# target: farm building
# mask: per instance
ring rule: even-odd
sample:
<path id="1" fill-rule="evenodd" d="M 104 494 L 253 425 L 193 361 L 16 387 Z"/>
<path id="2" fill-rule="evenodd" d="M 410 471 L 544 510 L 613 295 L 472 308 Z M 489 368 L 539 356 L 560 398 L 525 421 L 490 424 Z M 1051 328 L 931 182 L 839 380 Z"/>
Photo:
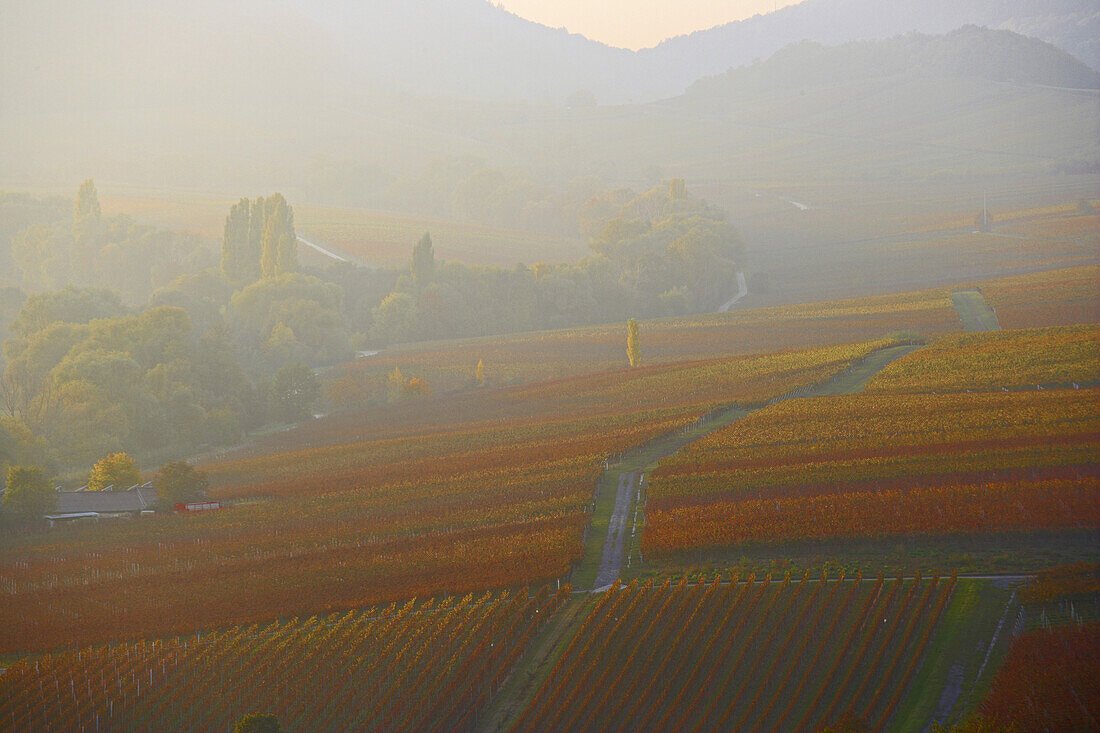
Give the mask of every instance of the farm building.
<path id="1" fill-rule="evenodd" d="M 89 491 L 85 489 L 73 491 L 58 491 L 55 510 L 45 516 L 52 526 L 56 522 L 72 521 L 84 519 L 117 518 L 138 518 L 144 513 L 151 513 L 156 499 L 156 489 L 149 484 L 145 484 L 124 490 Z"/>

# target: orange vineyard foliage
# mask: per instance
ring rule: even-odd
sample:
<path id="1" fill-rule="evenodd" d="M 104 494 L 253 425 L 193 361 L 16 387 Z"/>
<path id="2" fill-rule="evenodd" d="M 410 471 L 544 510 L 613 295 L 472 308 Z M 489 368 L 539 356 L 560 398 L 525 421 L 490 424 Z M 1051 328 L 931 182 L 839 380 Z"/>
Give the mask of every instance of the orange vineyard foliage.
<path id="1" fill-rule="evenodd" d="M 868 384 L 867 390 L 879 393 L 895 393 L 987 390 L 1058 385 L 1086 384 L 1100 382 L 1100 326 L 1093 325 L 978 333 L 942 337 L 934 343 L 890 364 Z"/>
<path id="2" fill-rule="evenodd" d="M 1096 467 L 1100 422 L 1095 410 L 1100 389 L 1019 392 L 893 395 L 865 394 L 787 401 L 757 412 L 692 444 L 679 454 L 663 461 L 651 478 L 643 551 L 658 556 L 685 549 L 792 540 L 1094 528 L 1100 525 L 1100 484 Z"/>
<path id="3" fill-rule="evenodd" d="M 201 516 L 156 517 L 133 522 L 59 528 L 45 534 L 4 539 L 0 567 L 0 651 L 34 651 L 175 634 L 422 597 L 515 587 L 567 578 L 581 554 L 598 478 L 608 457 L 686 425 L 719 406 L 739 402 L 757 404 L 836 373 L 878 345 L 871 344 L 624 370 L 510 388 L 493 388 L 404 401 L 367 410 L 342 413 L 260 441 L 244 453 L 203 467 L 211 479 L 210 497 L 237 505 Z"/>
<path id="4" fill-rule="evenodd" d="M 955 587 L 954 579 L 876 581 L 812 578 L 774 580 L 751 577 L 742 582 L 698 584 L 638 584 L 614 588 L 601 596 L 515 725 L 512 731 L 755 730 L 805 730 L 846 712 L 874 721 L 873 730 L 885 729 L 923 660 L 924 653 Z"/>
<path id="5" fill-rule="evenodd" d="M 1087 625 L 1035 630 L 1025 633 L 1013 640 L 1006 660 L 994 679 L 990 691 L 980 707 L 980 717 L 997 729 L 1029 733 L 1033 731 L 1094 731 L 1100 711 L 1100 622 Z"/>
<path id="6" fill-rule="evenodd" d="M 338 731 L 368 729 L 469 730 L 539 629 L 552 619 L 571 591 L 567 585 L 552 595 L 544 589 L 533 595 L 526 591 L 440 599 L 279 622 L 266 626 L 238 626 L 200 636 L 91 648 L 19 661 L 0 674 L 0 727 L 11 731 L 89 730 L 227 730 L 245 714 L 259 710 L 276 715 L 285 730 Z"/>
<path id="7" fill-rule="evenodd" d="M 1078 324 L 1100 323 L 1100 265 L 1087 265 L 981 282 L 982 292 L 988 304 L 995 309 L 1002 328 L 1029 328 Z"/>

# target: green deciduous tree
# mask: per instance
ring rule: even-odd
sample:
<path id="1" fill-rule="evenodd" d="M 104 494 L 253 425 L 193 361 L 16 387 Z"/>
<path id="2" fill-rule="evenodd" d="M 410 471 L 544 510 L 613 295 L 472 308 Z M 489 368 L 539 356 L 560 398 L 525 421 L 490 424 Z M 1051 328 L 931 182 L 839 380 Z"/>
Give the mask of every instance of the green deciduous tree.
<path id="1" fill-rule="evenodd" d="M 639 331 L 637 322 L 634 318 L 628 321 L 627 344 L 627 353 L 630 366 L 635 367 L 639 365 L 640 361 L 640 354 Z"/>
<path id="2" fill-rule="evenodd" d="M 416 299 L 407 293 L 395 292 L 389 295 L 376 307 L 372 310 L 373 323 L 370 330 L 370 337 L 381 342 L 390 342 L 407 341 L 417 337 L 419 333 L 419 323 Z"/>
<path id="3" fill-rule="evenodd" d="M 294 422 L 310 417 L 312 404 L 319 398 L 321 393 L 320 384 L 312 369 L 301 363 L 294 363 L 281 367 L 276 374 L 272 386 L 270 396 L 272 413 L 275 418 L 283 422 Z"/>
<path id="4" fill-rule="evenodd" d="M 56 494 L 52 489 L 42 468 L 27 466 L 9 466 L 6 475 L 7 482 L 2 504 L 5 516 L 17 522 L 27 522 L 39 520 L 56 505 Z"/>
<path id="5" fill-rule="evenodd" d="M 133 458 L 124 452 L 117 452 L 109 455 L 98 461 L 93 467 L 87 484 L 88 490 L 99 491 L 111 486 L 119 490 L 124 490 L 140 483 L 140 474 Z"/>
<path id="6" fill-rule="evenodd" d="M 168 509 L 177 503 L 185 503 L 203 499 L 209 482 L 204 474 L 183 461 L 173 461 L 161 466 L 154 483 L 157 490 L 158 498 L 164 509 Z"/>

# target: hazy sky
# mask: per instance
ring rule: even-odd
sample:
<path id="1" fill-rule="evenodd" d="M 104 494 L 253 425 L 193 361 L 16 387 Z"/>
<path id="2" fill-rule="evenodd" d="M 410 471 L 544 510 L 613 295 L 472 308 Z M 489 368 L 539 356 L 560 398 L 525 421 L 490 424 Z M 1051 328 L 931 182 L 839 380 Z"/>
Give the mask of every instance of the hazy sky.
<path id="1" fill-rule="evenodd" d="M 518 15 L 552 27 L 563 27 L 609 45 L 635 49 L 652 46 L 667 38 L 741 19 L 796 3 L 801 0 L 495 0 L 498 4 Z"/>

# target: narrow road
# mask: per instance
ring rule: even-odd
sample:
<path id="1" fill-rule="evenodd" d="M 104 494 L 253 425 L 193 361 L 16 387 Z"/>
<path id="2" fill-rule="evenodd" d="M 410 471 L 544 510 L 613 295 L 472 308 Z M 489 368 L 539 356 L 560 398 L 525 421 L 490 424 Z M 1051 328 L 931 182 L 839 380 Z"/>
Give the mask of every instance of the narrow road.
<path id="1" fill-rule="evenodd" d="M 736 295 L 720 307 L 717 312 L 727 312 L 738 302 L 748 294 L 747 282 L 744 273 L 739 271 L 737 274 L 738 292 Z"/>
<path id="2" fill-rule="evenodd" d="M 985 300 L 981 292 L 976 289 L 954 290 L 951 295 L 954 306 L 966 331 L 971 332 L 984 332 L 1000 330 L 999 322 L 995 313 Z"/>
<path id="3" fill-rule="evenodd" d="M 341 256 L 323 247 L 305 239 L 299 235 L 297 236 L 297 240 L 308 247 L 339 262 L 351 262 L 346 258 Z"/>
<path id="4" fill-rule="evenodd" d="M 627 528 L 632 501 L 640 476 L 640 472 L 635 471 L 621 474 L 616 496 L 614 508 L 609 522 L 606 540 L 603 547 L 600 566 L 594 586 L 595 590 L 604 590 L 618 578 L 621 571 L 626 543 L 629 539 Z"/>

